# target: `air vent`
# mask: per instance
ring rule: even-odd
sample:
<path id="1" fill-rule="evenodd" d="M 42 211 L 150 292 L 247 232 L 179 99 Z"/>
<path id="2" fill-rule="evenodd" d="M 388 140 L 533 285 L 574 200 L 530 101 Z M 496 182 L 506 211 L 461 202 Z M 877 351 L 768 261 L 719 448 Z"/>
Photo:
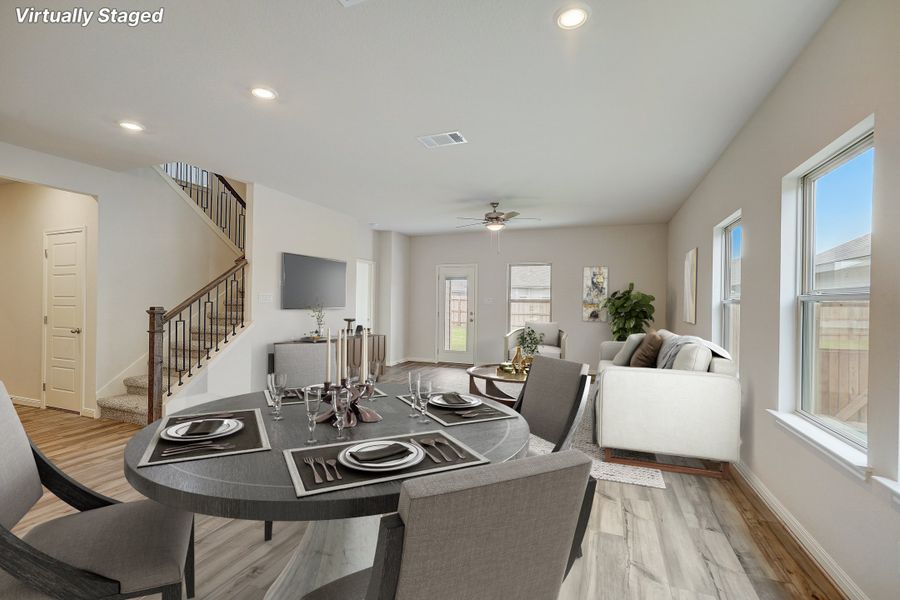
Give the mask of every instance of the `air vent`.
<path id="1" fill-rule="evenodd" d="M 426 148 L 433 148 L 467 143 L 467 141 L 460 132 L 456 131 L 454 132 L 449 132 L 424 136 L 417 138 Z"/>

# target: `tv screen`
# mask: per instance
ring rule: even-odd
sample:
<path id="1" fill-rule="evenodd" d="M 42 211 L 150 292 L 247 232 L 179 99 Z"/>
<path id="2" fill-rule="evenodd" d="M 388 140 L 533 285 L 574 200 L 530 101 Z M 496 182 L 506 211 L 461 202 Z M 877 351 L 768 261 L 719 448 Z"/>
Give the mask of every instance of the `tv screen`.
<path id="1" fill-rule="evenodd" d="M 328 308 L 343 308 L 346 303 L 346 263 L 342 261 L 285 253 L 283 253 L 282 286 L 282 309 L 309 309 L 318 305 Z"/>

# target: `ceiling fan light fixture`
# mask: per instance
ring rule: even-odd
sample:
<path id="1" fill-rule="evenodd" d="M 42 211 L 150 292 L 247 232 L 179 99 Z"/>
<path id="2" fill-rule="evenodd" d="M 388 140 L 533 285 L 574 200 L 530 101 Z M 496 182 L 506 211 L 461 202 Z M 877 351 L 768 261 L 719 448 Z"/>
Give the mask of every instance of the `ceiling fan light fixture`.
<path id="1" fill-rule="evenodd" d="M 505 227 L 505 223 L 499 222 L 495 222 L 486 224 L 486 228 L 491 231 L 495 232 L 503 230 Z"/>

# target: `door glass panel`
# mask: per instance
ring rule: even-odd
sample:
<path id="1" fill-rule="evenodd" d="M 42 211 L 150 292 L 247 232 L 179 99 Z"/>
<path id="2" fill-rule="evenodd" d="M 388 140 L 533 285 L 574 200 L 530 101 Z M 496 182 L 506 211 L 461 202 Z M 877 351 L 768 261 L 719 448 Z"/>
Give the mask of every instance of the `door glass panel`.
<path id="1" fill-rule="evenodd" d="M 467 348 L 468 331 L 467 327 L 468 305 L 468 280 L 464 278 L 445 278 L 444 295 L 444 351 L 466 352 Z"/>

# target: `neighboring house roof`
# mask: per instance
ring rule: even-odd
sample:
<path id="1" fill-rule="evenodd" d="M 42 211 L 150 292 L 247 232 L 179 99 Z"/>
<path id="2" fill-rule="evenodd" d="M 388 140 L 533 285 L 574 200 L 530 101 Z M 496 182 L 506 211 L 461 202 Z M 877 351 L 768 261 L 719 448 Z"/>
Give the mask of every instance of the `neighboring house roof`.
<path id="1" fill-rule="evenodd" d="M 824 251 L 815 256 L 815 265 L 817 266 L 866 257 L 871 255 L 871 234 L 866 234 L 859 237 Z"/>

